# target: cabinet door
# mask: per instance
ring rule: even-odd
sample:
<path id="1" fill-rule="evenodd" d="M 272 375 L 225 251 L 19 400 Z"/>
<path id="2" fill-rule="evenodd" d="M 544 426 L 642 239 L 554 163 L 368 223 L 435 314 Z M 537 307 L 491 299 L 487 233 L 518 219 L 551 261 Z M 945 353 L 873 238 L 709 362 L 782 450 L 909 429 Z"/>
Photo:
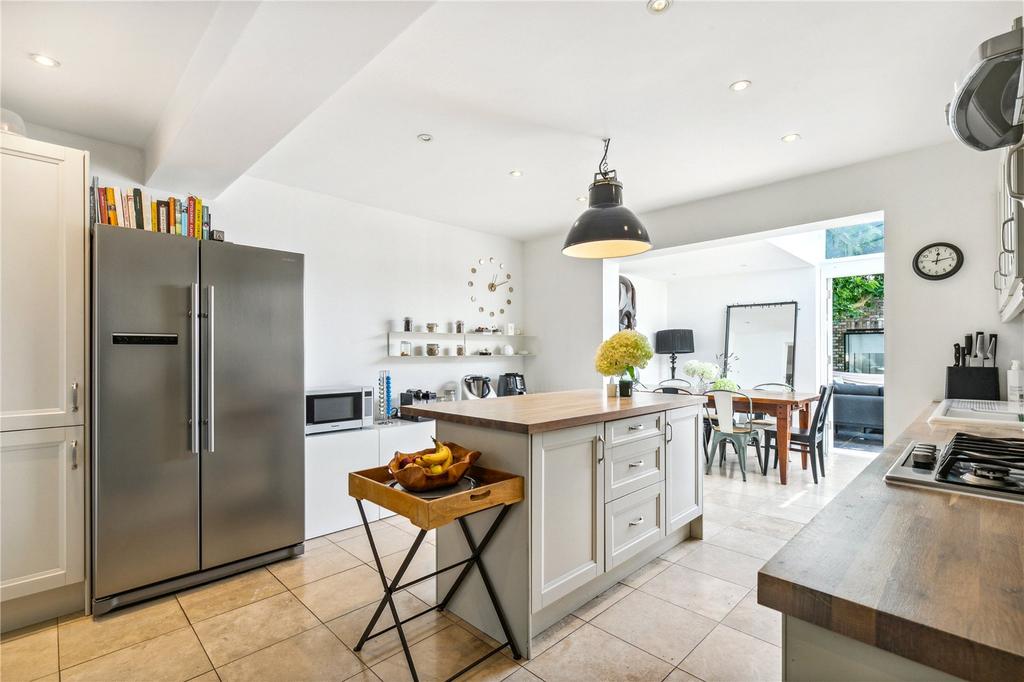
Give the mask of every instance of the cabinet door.
<path id="1" fill-rule="evenodd" d="M 84 579 L 84 544 L 85 522 L 84 495 L 84 427 L 21 431 L 4 434 L 0 448 L 0 539 L 0 600 L 4 601 L 79 582 Z"/>
<path id="2" fill-rule="evenodd" d="M 4 379 L 0 384 L 0 430 L 7 431 L 83 424 L 87 391 L 85 384 L 85 240 L 85 152 L 4 134 L 0 148 L 0 170 L 2 193 L 0 200 L 0 305 L 0 365 Z"/>
<path id="3" fill-rule="evenodd" d="M 419 422 L 396 421 L 393 425 L 379 425 L 380 443 L 379 460 L 377 466 L 387 466 L 397 451 L 408 453 L 417 451 L 434 446 L 432 439 L 435 435 L 435 422 L 431 421 Z M 392 511 L 380 507 L 380 517 L 385 518 L 395 515 Z"/>
<path id="4" fill-rule="evenodd" d="M 533 436 L 531 456 L 531 521 L 534 552 L 532 559 L 533 610 L 538 611 L 604 572 L 604 448 L 600 438 L 603 426 L 598 424 L 540 434 Z"/>
<path id="5" fill-rule="evenodd" d="M 607 504 L 605 508 L 606 540 L 606 568 L 611 570 L 657 542 L 666 535 L 665 510 L 665 499 L 663 486 L 658 482 Z"/>
<path id="6" fill-rule="evenodd" d="M 667 531 L 671 532 L 681 527 L 702 514 L 702 490 L 703 478 L 698 454 L 700 450 L 699 445 L 700 429 L 698 408 L 681 408 L 668 412 L 666 472 L 666 489 Z"/>
<path id="7" fill-rule="evenodd" d="M 374 429 L 358 429 L 348 431 L 332 432 L 307 436 L 305 440 L 305 538 L 310 539 L 362 524 L 356 500 L 348 495 L 348 474 L 355 471 L 378 467 L 378 431 Z M 364 501 L 364 509 L 369 523 L 379 519 L 378 506 Z"/>

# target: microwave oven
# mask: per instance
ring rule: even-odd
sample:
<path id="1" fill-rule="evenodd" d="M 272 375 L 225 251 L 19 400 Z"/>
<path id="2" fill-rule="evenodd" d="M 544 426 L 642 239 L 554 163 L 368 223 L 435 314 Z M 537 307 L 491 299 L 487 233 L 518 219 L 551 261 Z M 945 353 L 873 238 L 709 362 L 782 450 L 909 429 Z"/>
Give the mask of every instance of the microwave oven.
<path id="1" fill-rule="evenodd" d="M 347 386 L 343 387 L 319 389 L 307 392 L 305 398 L 306 403 L 305 408 L 306 420 L 305 431 L 306 435 L 373 426 L 373 388 L 364 386 Z"/>

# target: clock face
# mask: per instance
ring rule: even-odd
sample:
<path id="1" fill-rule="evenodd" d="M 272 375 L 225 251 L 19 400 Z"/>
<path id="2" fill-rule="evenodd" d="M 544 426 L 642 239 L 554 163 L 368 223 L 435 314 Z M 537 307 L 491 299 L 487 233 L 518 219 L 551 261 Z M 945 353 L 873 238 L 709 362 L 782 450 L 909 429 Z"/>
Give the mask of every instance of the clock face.
<path id="1" fill-rule="evenodd" d="M 920 277 L 931 280 L 938 280 L 950 277 L 958 272 L 964 261 L 963 253 L 960 248 L 950 243 L 940 242 L 927 245 L 918 251 L 913 260 L 913 269 Z"/>
<path id="2" fill-rule="evenodd" d="M 470 278 L 467 283 L 471 291 L 470 300 L 478 312 L 491 318 L 505 314 L 508 307 L 512 305 L 512 295 L 514 291 L 512 284 L 512 274 L 508 272 L 504 263 L 494 258 L 479 258 L 470 268 Z"/>

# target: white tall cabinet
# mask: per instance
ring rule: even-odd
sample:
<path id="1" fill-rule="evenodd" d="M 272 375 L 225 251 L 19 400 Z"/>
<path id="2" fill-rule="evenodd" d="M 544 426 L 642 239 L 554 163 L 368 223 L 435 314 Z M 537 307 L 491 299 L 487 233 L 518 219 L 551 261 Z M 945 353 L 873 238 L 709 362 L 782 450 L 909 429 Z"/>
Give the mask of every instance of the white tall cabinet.
<path id="1" fill-rule="evenodd" d="M 87 153 L 4 133 L 0 137 L 0 399 L 0 576 L 0 598 L 10 610 L 9 601 L 84 582 L 85 572 L 87 436 L 86 422 L 88 386 L 87 365 Z"/>

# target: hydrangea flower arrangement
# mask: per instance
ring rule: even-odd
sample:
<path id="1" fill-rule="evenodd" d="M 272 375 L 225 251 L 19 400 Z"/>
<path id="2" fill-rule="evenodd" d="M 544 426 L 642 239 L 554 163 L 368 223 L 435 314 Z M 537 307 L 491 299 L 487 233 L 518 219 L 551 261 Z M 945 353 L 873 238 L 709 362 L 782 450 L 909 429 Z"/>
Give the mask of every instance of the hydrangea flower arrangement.
<path id="1" fill-rule="evenodd" d="M 713 382 L 711 386 L 711 390 L 726 390 L 735 391 L 739 389 L 738 383 L 726 377 L 721 377 Z"/>
<path id="2" fill-rule="evenodd" d="M 691 360 L 684 364 L 683 369 L 685 374 L 705 382 L 712 381 L 716 379 L 720 376 L 721 370 L 720 366 L 711 362 L 703 362 L 695 360 Z"/>
<path id="3" fill-rule="evenodd" d="M 631 380 L 636 380 L 636 368 L 645 368 L 653 356 L 653 351 L 646 336 L 634 330 L 623 330 L 613 335 L 603 342 L 598 349 L 595 359 L 595 369 L 604 376 L 622 376 L 628 374 Z"/>

